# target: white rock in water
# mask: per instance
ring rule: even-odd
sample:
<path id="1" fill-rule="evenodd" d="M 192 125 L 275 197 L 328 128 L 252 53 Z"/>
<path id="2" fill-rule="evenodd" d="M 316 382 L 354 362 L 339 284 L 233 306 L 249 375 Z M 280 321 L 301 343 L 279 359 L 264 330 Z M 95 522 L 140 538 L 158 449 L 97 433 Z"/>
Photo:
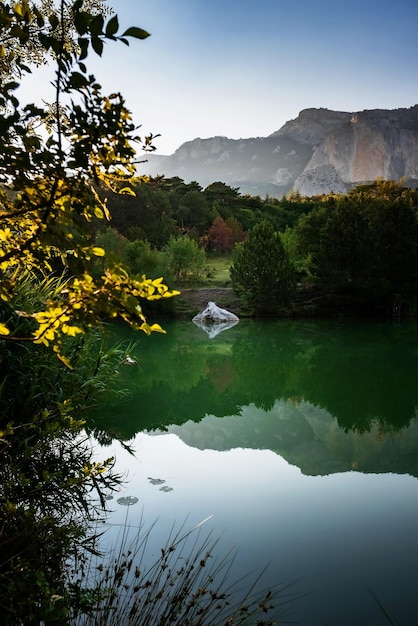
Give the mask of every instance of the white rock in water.
<path id="1" fill-rule="evenodd" d="M 192 322 L 199 322 L 208 323 L 213 322 L 217 323 L 232 322 L 238 322 L 239 318 L 234 314 L 224 309 L 217 306 L 216 303 L 210 301 L 202 312 L 198 314 L 193 318 Z"/>

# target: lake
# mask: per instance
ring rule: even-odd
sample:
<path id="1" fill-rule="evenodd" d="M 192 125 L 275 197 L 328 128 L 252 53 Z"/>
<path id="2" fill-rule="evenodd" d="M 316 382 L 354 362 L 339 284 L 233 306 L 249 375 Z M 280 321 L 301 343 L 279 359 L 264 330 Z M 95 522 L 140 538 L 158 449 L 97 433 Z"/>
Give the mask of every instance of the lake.
<path id="1" fill-rule="evenodd" d="M 378 603 L 403 626 L 418 624 L 417 576 L 418 566 L 418 325 L 414 324 L 316 320 L 272 321 L 241 320 L 237 325 L 212 337 L 192 322 L 162 322 L 168 334 L 141 338 L 131 354 L 139 364 L 123 367 L 121 384 L 130 390 L 130 399 L 116 406 L 108 405 L 96 419 L 102 445 L 111 434 L 134 446 L 135 457 L 114 441 L 99 452 L 117 455 L 117 469 L 126 473 L 126 483 L 113 500 L 110 521 L 114 530 L 127 519 L 132 528 L 158 520 L 148 549 L 157 557 L 173 524 L 185 523 L 188 529 L 209 517 L 204 526 L 215 534 L 222 534 L 219 549 L 239 548 L 231 570 L 232 578 L 269 564 L 263 579 L 264 585 L 293 583 L 292 588 L 302 596 L 290 603 L 288 621 L 310 626 L 351 626 L 389 624 Z M 138 497 L 135 506 L 119 506 L 118 498 Z M 119 331 L 121 339 L 139 339 L 131 333 Z"/>

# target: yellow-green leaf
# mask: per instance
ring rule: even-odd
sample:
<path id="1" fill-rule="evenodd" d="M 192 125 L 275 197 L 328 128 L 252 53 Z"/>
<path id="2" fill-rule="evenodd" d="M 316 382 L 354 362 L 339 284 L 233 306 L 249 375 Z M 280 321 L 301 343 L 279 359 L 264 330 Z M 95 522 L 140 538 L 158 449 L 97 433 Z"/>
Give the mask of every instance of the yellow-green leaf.
<path id="1" fill-rule="evenodd" d="M 125 187 L 121 189 L 119 193 L 122 194 L 130 195 L 132 196 L 136 196 L 135 192 L 129 187 Z"/>
<path id="2" fill-rule="evenodd" d="M 10 334 L 10 330 L 2 323 L 0 323 L 0 335 L 1 335 L 5 336 Z"/>
<path id="3" fill-rule="evenodd" d="M 159 324 L 155 323 L 150 326 L 150 330 L 153 332 L 158 332 L 164 334 L 166 334 L 166 332 Z"/>
<path id="4" fill-rule="evenodd" d="M 96 256 L 101 257 L 105 256 L 105 251 L 103 248 L 99 247 L 93 247 L 92 249 L 92 253 Z"/>

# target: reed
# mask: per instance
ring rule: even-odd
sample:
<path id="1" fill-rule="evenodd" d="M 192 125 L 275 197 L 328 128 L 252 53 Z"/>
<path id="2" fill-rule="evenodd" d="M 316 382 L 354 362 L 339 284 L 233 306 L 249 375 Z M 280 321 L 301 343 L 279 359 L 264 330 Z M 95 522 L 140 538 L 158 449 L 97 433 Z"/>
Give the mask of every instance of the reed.
<path id="1" fill-rule="evenodd" d="M 185 522 L 178 528 L 173 526 L 159 557 L 148 564 L 147 547 L 156 522 L 146 529 L 141 525 L 134 539 L 130 539 L 132 527 L 123 526 L 118 540 L 105 558 L 95 555 L 79 570 L 81 579 L 75 582 L 78 588 L 85 585 L 85 591 L 93 601 L 88 609 L 72 616 L 71 626 L 167 626 L 228 626 L 247 625 L 268 626 L 281 623 L 294 623 L 287 620 L 290 606 L 301 594 L 292 590 L 292 584 L 279 584 L 268 589 L 258 590 L 267 568 L 249 573 L 231 582 L 231 570 L 237 551 L 234 547 L 220 557 L 216 549 L 221 537 L 214 537 L 212 531 L 204 531 L 205 520 L 189 530 L 185 530 Z"/>

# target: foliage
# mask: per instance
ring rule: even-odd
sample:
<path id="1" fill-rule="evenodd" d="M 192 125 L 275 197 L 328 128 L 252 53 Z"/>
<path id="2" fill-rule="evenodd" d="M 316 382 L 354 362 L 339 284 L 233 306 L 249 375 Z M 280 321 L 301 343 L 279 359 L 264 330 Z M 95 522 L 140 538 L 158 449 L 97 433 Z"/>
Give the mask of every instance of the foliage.
<path id="1" fill-rule="evenodd" d="M 204 194 L 197 190 L 188 190 L 182 197 L 179 203 L 177 215 L 177 219 L 181 221 L 182 227 L 187 224 L 188 229 L 195 228 L 200 232 L 202 232 L 208 228 L 211 222 L 211 214 L 205 199 Z"/>
<path id="2" fill-rule="evenodd" d="M 417 208 L 418 204 L 417 191 L 405 189 L 396 183 L 377 181 L 373 185 L 356 189 L 348 195 L 337 197 L 329 196 L 322 199 L 321 205 L 300 219 L 294 230 L 302 258 L 310 258 L 309 269 L 317 290 L 327 308 L 334 308 L 344 312 L 367 312 L 390 314 L 397 309 L 405 311 L 417 299 L 418 235 Z"/>
<path id="3" fill-rule="evenodd" d="M 234 245 L 244 240 L 246 235 L 242 225 L 237 218 L 233 217 L 228 217 L 225 222 L 226 226 L 231 229 L 232 233 L 232 241 Z"/>
<path id="4" fill-rule="evenodd" d="M 14 93 L 19 83 L 1 76 L 0 107 L 2 113 L 0 143 L 0 180 L 5 186 L 0 199 L 1 223 L 0 238 L 2 321 L 0 332 L 9 340 L 16 338 L 16 315 L 11 305 L 17 278 L 22 271 L 32 270 L 45 275 L 60 267 L 67 272 L 68 280 L 61 292 L 48 299 L 43 308 L 35 311 L 19 311 L 18 318 L 29 315 L 34 322 L 32 333 L 19 339 L 53 346 L 58 355 L 63 359 L 60 346 L 64 335 L 74 336 L 95 325 L 102 316 L 119 317 L 148 333 L 160 327 L 148 325 L 141 309 L 140 299 L 156 299 L 173 295 L 160 280 L 132 279 L 120 264 L 107 267 L 103 275 L 94 280 L 89 270 L 90 259 L 105 255 L 104 249 L 93 244 L 88 225 L 94 220 L 110 219 L 107 208 L 96 192 L 96 184 L 109 185 L 134 173 L 135 142 L 141 142 L 121 94 L 103 96 L 94 77 L 87 74 L 85 62 L 90 46 L 97 54 L 101 54 L 105 40 L 118 40 L 128 43 L 127 36 L 143 38 L 148 34 L 132 27 L 119 36 L 117 16 L 112 17 L 105 25 L 103 16 L 86 12 L 80 0 L 71 5 L 62 1 L 56 10 L 46 16 L 34 5 L 31 10 L 26 0 L 13 6 L 3 2 L 0 13 L 2 38 L 11 47 L 33 41 L 54 58 L 57 66 L 55 84 L 55 115 L 52 120 L 48 110 L 29 105 L 22 109 Z M 76 46 L 67 46 L 66 14 L 70 10 L 72 15 Z M 18 57 L 14 57 L 15 68 L 23 75 L 30 70 Z M 145 149 L 151 149 L 152 136 L 142 142 Z M 45 129 L 34 131 L 35 125 Z"/>
<path id="5" fill-rule="evenodd" d="M 96 338 L 90 334 L 65 341 L 66 357 L 71 363 L 72 369 L 60 364 L 53 353 L 44 346 L 13 342 L 7 344 L 0 370 L 2 381 L 0 401 L 1 422 L 0 431 L 0 604 L 3 624 L 38 623 L 45 619 L 51 623 L 62 623 L 70 602 L 65 577 L 67 558 L 90 543 L 87 519 L 98 514 L 104 501 L 103 491 L 118 487 L 120 480 L 111 470 L 114 460 L 94 461 L 91 443 L 80 434 L 90 407 L 105 394 L 110 394 L 113 379 L 115 387 L 119 384 L 119 371 L 125 359 L 125 352 L 116 346 L 105 354 Z M 43 295 L 37 282 L 28 278 L 22 286 L 21 300 Z M 45 292 L 52 290 L 57 279 L 49 279 L 42 287 Z"/>
<path id="6" fill-rule="evenodd" d="M 95 239 L 95 243 L 106 251 L 106 255 L 103 257 L 98 257 L 97 261 L 101 263 L 103 272 L 104 265 L 107 265 L 108 257 L 114 257 L 112 258 L 122 259 L 124 255 L 124 251 L 128 242 L 128 238 L 122 235 L 114 228 L 107 226 L 107 228 L 98 232 Z"/>
<path id="7" fill-rule="evenodd" d="M 132 274 L 137 274 L 144 273 L 148 275 L 159 275 L 159 273 L 165 273 L 166 268 L 163 269 L 164 261 L 162 253 L 152 248 L 148 242 L 141 240 L 135 240 L 126 244 L 123 254 L 123 257 Z"/>
<path id="8" fill-rule="evenodd" d="M 171 236 L 186 234 L 207 251 L 227 255 L 232 240 L 234 244 L 244 241 L 248 231 L 265 219 L 278 232 L 297 274 L 299 286 L 293 298 L 294 309 L 300 314 L 368 314 L 387 315 L 396 314 L 415 315 L 417 310 L 416 276 L 417 258 L 417 220 L 418 192 L 391 181 L 376 181 L 372 184 L 359 186 L 346 195 L 333 194 L 308 198 L 295 194 L 279 199 L 242 196 L 235 190 L 222 183 L 215 183 L 202 191 L 196 183 L 187 184 L 178 177 L 169 178 L 159 177 L 148 181 L 136 179 L 134 187 L 137 196 L 142 194 L 146 210 L 135 204 L 135 198 L 119 195 L 123 202 L 132 204 L 131 213 L 124 212 L 113 222 L 121 225 L 123 234 L 132 240 L 143 239 L 149 242 L 152 250 L 160 245 L 150 226 L 143 230 L 139 224 L 142 216 L 147 216 L 144 223 L 151 223 L 151 214 L 157 216 L 161 213 L 174 230 Z M 204 206 L 201 225 L 192 227 L 191 213 L 184 200 L 201 194 Z M 167 241 L 168 229 L 161 240 Z"/>
<path id="9" fill-rule="evenodd" d="M 142 276 L 142 275 L 157 276 L 166 272 L 163 256 L 161 252 L 151 247 L 148 241 L 139 238 L 132 241 L 120 234 L 115 228 L 109 227 L 96 235 L 96 244 L 102 247 L 106 250 L 106 256 L 96 260 L 97 271 L 103 272 L 108 265 L 117 262 L 122 262 L 128 270 L 130 274 Z"/>
<path id="10" fill-rule="evenodd" d="M 282 232 L 287 227 L 293 226 L 300 215 L 312 209 L 313 204 L 305 200 L 299 202 L 285 198 L 281 200 L 240 195 L 239 191 L 221 182 L 213 183 L 203 190 L 196 182 L 186 183 L 178 177 L 167 178 L 161 176 L 150 179 L 135 178 L 130 185 L 136 196 L 123 196 L 110 192 L 104 192 L 113 216 L 113 225 L 122 234 L 131 239 L 142 238 L 159 249 L 167 243 L 170 236 L 180 232 L 198 240 L 202 245 L 207 245 L 208 232 L 215 219 L 221 218 L 233 232 L 233 244 L 245 239 L 245 232 L 264 219 L 270 221 L 275 229 Z M 134 237 L 129 234 L 136 228 Z"/>
<path id="11" fill-rule="evenodd" d="M 169 270 L 172 274 L 177 283 L 191 282 L 199 277 L 203 271 L 205 260 L 205 255 L 203 250 L 199 248 L 195 241 L 186 236 L 180 237 L 172 237 L 167 245 L 164 249 L 167 265 Z"/>
<path id="12" fill-rule="evenodd" d="M 233 232 L 231 228 L 227 226 L 222 217 L 217 216 L 214 220 L 208 232 L 208 241 L 215 251 L 222 253 L 226 253 L 231 251 L 233 246 Z"/>
<path id="13" fill-rule="evenodd" d="M 230 272 L 233 289 L 254 312 L 267 314 L 278 313 L 280 308 L 289 304 L 295 281 L 294 271 L 280 237 L 274 230 L 270 222 L 262 221 L 250 231 L 246 240 L 235 247 L 234 260 Z"/>
<path id="14" fill-rule="evenodd" d="M 50 33 L 58 37 L 64 37 L 66 47 L 76 50 L 77 42 L 76 30 L 70 5 L 63 5 L 60 13 L 60 17 L 65 26 L 64 32 L 60 33 L 61 21 L 55 19 L 56 7 L 53 0 L 40 0 L 36 2 L 24 2 L 16 5 L 14 9 L 24 19 L 25 25 L 23 29 L 19 23 L 13 26 L 14 36 L 5 38 L 2 42 L 0 65 L 0 71 L 3 76 L 7 76 L 12 79 L 21 77 L 22 65 L 39 66 L 48 62 L 48 51 L 45 46 L 36 35 L 40 22 L 50 16 L 48 28 Z M 105 0 L 84 0 L 84 10 L 99 20 L 101 16 L 105 16 L 110 13 L 110 9 L 105 6 Z"/>
<path id="15" fill-rule="evenodd" d="M 159 249 L 167 243 L 170 237 L 176 233 L 170 195 L 152 184 L 147 184 L 141 179 L 132 179 L 129 188 L 132 194 L 120 194 L 108 189 L 100 190 L 101 197 L 105 200 L 112 214 L 112 224 L 115 229 L 130 240 L 143 239 Z"/>
<path id="16" fill-rule="evenodd" d="M 92 334 L 92 329 L 103 329 L 107 319 L 121 319 L 146 333 L 163 330 L 157 325 L 148 324 L 141 303 L 174 296 L 160 278 L 130 276 L 126 268 L 93 240 L 97 224 L 110 220 L 109 210 L 97 190 L 111 187 L 128 194 L 127 182 L 135 171 L 136 145 L 152 150 L 152 136 L 141 139 L 120 94 L 103 95 L 95 77 L 87 72 L 86 59 L 91 51 L 101 56 L 105 42 L 118 41 L 128 45 L 128 38 L 146 39 L 148 32 L 133 26 L 120 34 L 117 15 L 108 18 L 100 0 L 21 2 L 0 2 L 0 278 L 0 479 L 0 604 L 3 624 L 65 623 L 72 601 L 65 578 L 66 559 L 86 541 L 87 521 L 104 505 L 103 488 L 114 488 L 120 480 L 111 472 L 112 460 L 94 462 L 90 443 L 81 435 L 87 410 L 105 392 L 123 362 L 123 353 L 116 349 L 106 356 Z M 19 104 L 17 88 L 31 70 L 27 63 L 43 63 L 51 60 L 55 64 L 54 103 L 43 106 Z M 100 273 L 94 260 L 107 258 Z"/>

